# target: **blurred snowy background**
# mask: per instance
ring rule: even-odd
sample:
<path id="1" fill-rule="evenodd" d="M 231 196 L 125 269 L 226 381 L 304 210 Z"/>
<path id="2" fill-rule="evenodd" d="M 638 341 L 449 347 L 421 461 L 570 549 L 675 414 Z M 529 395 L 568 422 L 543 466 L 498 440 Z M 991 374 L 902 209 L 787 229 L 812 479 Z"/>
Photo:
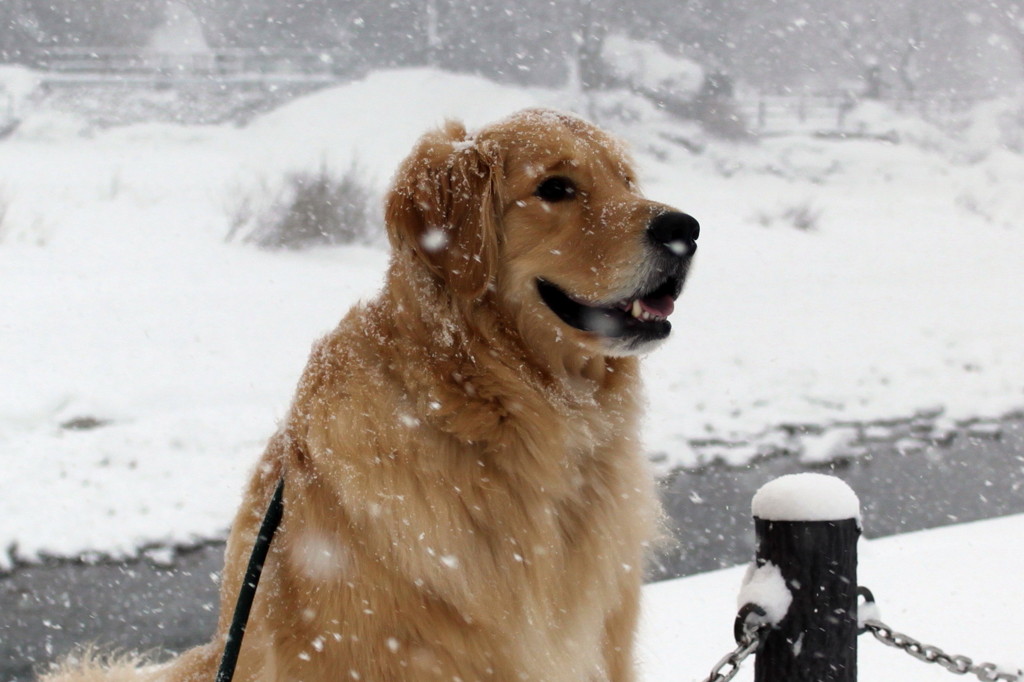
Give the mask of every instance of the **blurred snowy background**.
<path id="1" fill-rule="evenodd" d="M 855 441 L 895 420 L 924 421 L 904 450 L 945 438 L 957 427 L 997 433 L 999 421 L 1024 409 L 1024 193 L 1024 8 L 1018 0 L 900 0 L 823 3 L 812 0 L 643 0 L 625 5 L 604 0 L 246 0 L 1 0 L 0 5 L 0 479 L 0 570 L 41 557 L 134 556 L 141 547 L 185 546 L 224 534 L 247 471 L 287 404 L 311 343 L 360 298 L 374 294 L 386 261 L 378 206 L 394 168 L 420 133 L 450 116 L 478 126 L 527 105 L 577 110 L 632 143 L 648 194 L 698 216 L 704 227 L 699 263 L 676 314 L 674 339 L 646 361 L 651 410 L 645 434 L 652 461 L 661 472 L 724 460 L 736 466 L 779 451 L 819 462 L 851 453 Z"/>

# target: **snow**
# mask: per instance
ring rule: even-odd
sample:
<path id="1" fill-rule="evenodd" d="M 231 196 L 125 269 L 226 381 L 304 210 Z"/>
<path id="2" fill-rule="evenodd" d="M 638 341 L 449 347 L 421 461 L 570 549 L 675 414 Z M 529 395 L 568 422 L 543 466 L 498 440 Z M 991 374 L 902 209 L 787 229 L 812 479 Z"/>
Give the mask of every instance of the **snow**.
<path id="1" fill-rule="evenodd" d="M 857 429 L 850 427 L 838 427 L 826 430 L 823 434 L 809 434 L 802 437 L 800 459 L 802 463 L 810 465 L 827 463 L 840 458 L 848 457 L 856 453 L 856 442 L 860 435 Z"/>
<path id="2" fill-rule="evenodd" d="M 751 507 L 752 515 L 765 521 L 830 521 L 860 518 L 860 506 L 858 497 L 851 487 L 839 478 L 823 474 L 809 472 L 781 476 L 763 485 L 753 496 Z"/>
<path id="3" fill-rule="evenodd" d="M 1024 655 L 1020 643 L 1019 543 L 1007 539 L 1024 537 L 1024 514 L 1004 518 L 873 540 L 860 540 L 859 582 L 873 590 L 883 622 L 891 627 L 952 654 L 969 655 L 975 662 L 990 661 L 1014 671 L 1024 665 Z M 742 566 L 645 586 L 639 648 L 646 682 L 694 682 L 705 679 L 714 664 L 735 646 L 732 635 L 737 593 L 746 571 Z M 925 664 L 864 634 L 858 640 L 859 679 L 877 682 L 944 682 L 951 674 L 939 666 Z M 753 680 L 753 658 L 748 659 L 735 679 L 740 682 Z"/>
<path id="4" fill-rule="evenodd" d="M 868 621 L 881 621 L 881 611 L 876 601 L 871 601 L 861 600 L 858 605 L 858 616 L 857 620 L 858 628 L 863 628 Z"/>
<path id="5" fill-rule="evenodd" d="M 741 609 L 748 604 L 753 604 L 762 608 L 765 612 L 765 616 L 756 622 L 762 622 L 774 625 L 780 623 L 785 617 L 792 602 L 792 594 L 786 586 L 785 581 L 779 568 L 771 562 L 766 562 L 762 565 L 758 566 L 753 563 L 749 566 L 737 598 L 737 610 Z"/>
<path id="6" fill-rule="evenodd" d="M 424 234 L 421 239 L 421 244 L 425 251 L 429 253 L 438 252 L 446 246 L 448 239 L 447 235 L 441 228 L 430 228 Z"/>
<path id="7" fill-rule="evenodd" d="M 587 102 L 563 91 L 502 86 L 471 76 L 415 69 L 375 73 L 363 80 L 300 98 L 244 127 L 149 124 L 97 131 L 82 120 L 29 111 L 21 125 L 0 147 L 0 456 L 0 569 L 43 556 L 129 556 L 151 546 L 185 545 L 225 534 L 249 469 L 286 409 L 311 345 L 355 303 L 377 291 L 388 258 L 382 247 L 332 247 L 300 252 L 269 252 L 226 238 L 240 198 L 268 191 L 294 170 L 359 166 L 367 183 L 379 193 L 421 132 L 451 116 L 476 127 L 527 106 L 587 109 Z M 687 150 L 694 129 L 626 94 L 596 100 L 603 124 L 632 143 L 645 193 L 697 216 L 703 226 L 693 273 L 673 314 L 673 336 L 644 362 L 650 410 L 642 433 L 658 469 L 702 464 L 709 453 L 695 442 L 725 443 L 718 455 L 738 466 L 757 456 L 763 444 L 782 441 L 784 425 L 811 424 L 827 429 L 930 412 L 947 424 L 987 422 L 1024 407 L 1024 279 L 1020 275 L 1023 156 L 1010 151 L 910 139 L 902 144 L 781 137 L 750 146 L 708 141 L 701 155 Z M 811 459 L 827 457 L 835 442 L 808 444 Z"/>

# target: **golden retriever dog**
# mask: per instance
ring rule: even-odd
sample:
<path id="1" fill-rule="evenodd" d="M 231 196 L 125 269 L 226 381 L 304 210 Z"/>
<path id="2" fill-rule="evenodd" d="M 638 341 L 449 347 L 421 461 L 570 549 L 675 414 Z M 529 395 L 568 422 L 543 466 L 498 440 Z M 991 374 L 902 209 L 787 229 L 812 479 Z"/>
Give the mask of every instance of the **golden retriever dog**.
<path id="1" fill-rule="evenodd" d="M 698 223 L 688 215 L 642 197 L 622 143 L 574 115 L 527 109 L 471 134 L 455 121 L 424 135 L 398 170 L 385 206 L 392 255 L 383 288 L 375 299 L 352 308 L 337 328 L 315 345 L 290 409 L 255 469 L 227 542 L 218 629 L 212 641 L 164 664 L 146 667 L 108 661 L 67 664 L 45 680 L 214 681 L 256 531 L 279 479 L 285 478 L 284 512 L 253 605 L 235 676 L 238 681 L 628 682 L 635 679 L 634 648 L 645 548 L 658 533 L 660 510 L 640 442 L 641 391 L 637 355 L 654 347 L 671 333 L 669 320 L 697 245 Z"/>

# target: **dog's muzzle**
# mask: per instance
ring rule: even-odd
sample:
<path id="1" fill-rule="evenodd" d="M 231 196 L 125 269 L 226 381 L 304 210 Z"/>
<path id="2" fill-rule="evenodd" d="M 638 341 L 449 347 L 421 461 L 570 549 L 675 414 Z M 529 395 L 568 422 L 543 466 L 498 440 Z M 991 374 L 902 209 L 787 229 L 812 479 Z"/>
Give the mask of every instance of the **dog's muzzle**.
<path id="1" fill-rule="evenodd" d="M 666 338 L 671 331 L 671 323 L 668 318 L 674 310 L 676 300 L 680 294 L 693 256 L 696 251 L 696 241 L 699 235 L 699 223 L 691 216 L 678 212 L 668 212 L 656 216 L 647 227 L 646 236 L 653 251 L 650 268 L 643 282 L 634 293 L 612 304 L 591 304 L 579 301 L 550 281 L 543 279 L 537 279 L 538 293 L 546 305 L 567 325 L 612 340 L 627 350 L 636 350 L 648 343 Z"/>

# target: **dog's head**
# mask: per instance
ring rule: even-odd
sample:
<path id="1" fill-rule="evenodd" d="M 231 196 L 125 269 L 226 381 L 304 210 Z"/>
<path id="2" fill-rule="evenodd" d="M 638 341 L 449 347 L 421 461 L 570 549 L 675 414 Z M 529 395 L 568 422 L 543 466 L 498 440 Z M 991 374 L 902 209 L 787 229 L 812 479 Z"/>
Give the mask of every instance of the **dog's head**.
<path id="1" fill-rule="evenodd" d="M 482 304 L 493 302 L 516 323 L 525 338 L 549 337 L 574 343 L 592 354 L 627 355 L 647 351 L 671 333 L 670 317 L 695 253 L 699 227 L 695 219 L 668 206 L 645 199 L 637 190 L 635 173 L 622 145 L 603 131 L 577 117 L 548 110 L 526 110 L 471 135 L 457 122 L 425 135 L 399 170 L 386 208 L 389 237 L 397 254 L 406 254 L 423 265 L 459 299 Z"/>

